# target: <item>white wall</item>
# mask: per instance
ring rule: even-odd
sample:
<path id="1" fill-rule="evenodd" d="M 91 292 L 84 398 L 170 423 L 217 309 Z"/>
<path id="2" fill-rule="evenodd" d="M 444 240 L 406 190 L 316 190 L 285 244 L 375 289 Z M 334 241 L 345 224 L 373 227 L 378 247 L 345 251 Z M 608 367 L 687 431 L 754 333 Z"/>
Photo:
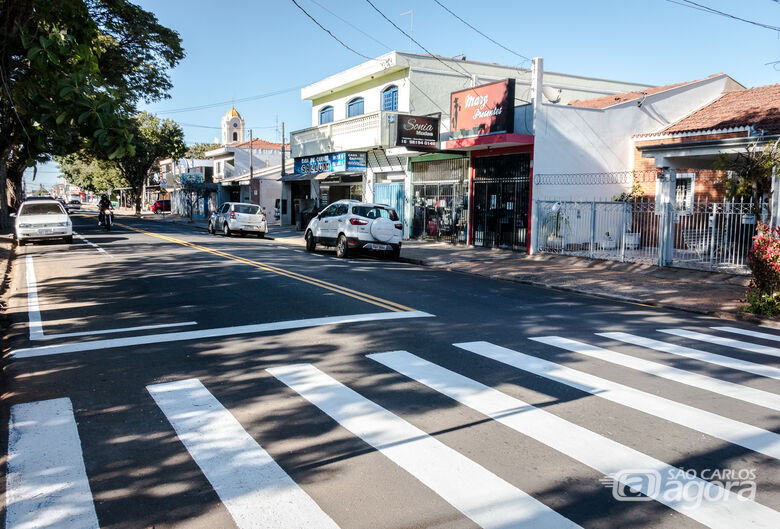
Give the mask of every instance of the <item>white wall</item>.
<path id="1" fill-rule="evenodd" d="M 375 78 L 361 84 L 325 96 L 312 101 L 312 126 L 319 126 L 319 113 L 322 108 L 333 105 L 334 111 L 334 121 L 342 120 L 347 118 L 347 103 L 358 97 L 364 97 L 364 113 L 369 113 L 381 110 L 382 91 L 388 87 L 394 85 L 398 87 L 398 112 L 409 112 L 409 84 L 404 71 L 397 71 L 386 75 L 379 75 Z"/>
<path id="2" fill-rule="evenodd" d="M 541 105 L 535 125 L 534 175 L 549 175 L 622 172 L 632 170 L 634 163 L 633 135 L 659 131 L 719 97 L 730 80 L 728 76 L 722 75 L 648 96 L 639 107 L 637 101 L 630 101 L 605 109 L 593 109 L 547 104 Z M 533 196 L 535 200 L 593 200 L 608 199 L 630 188 L 630 179 L 624 184 L 589 184 L 586 177 L 580 184 L 562 183 L 555 185 L 534 185 Z"/>

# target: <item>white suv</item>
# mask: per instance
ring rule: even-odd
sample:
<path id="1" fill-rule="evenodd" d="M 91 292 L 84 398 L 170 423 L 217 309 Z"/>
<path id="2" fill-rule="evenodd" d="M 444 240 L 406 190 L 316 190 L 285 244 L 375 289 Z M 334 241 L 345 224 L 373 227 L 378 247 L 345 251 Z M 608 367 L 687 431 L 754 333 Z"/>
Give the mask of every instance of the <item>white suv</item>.
<path id="1" fill-rule="evenodd" d="M 305 231 L 306 250 L 313 252 L 317 244 L 336 247 L 337 257 L 348 257 L 352 251 L 361 249 L 387 251 L 395 259 L 399 258 L 402 238 L 402 225 L 395 210 L 386 205 L 365 203 L 352 200 L 340 200 L 330 205 L 311 220 Z"/>

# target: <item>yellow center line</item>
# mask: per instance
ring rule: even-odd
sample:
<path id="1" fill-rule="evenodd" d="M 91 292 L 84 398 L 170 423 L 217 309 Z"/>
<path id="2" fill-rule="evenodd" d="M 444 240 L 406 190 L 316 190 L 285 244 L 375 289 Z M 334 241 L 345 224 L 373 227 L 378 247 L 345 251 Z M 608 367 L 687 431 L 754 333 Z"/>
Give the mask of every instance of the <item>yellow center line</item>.
<path id="1" fill-rule="evenodd" d="M 222 257 L 309 284 L 396 312 L 415 311 L 415 309 L 378 297 L 308 276 L 287 270 L 271 265 L 202 246 L 179 239 L 118 223 L 114 225 L 140 233 L 194 249 Z"/>

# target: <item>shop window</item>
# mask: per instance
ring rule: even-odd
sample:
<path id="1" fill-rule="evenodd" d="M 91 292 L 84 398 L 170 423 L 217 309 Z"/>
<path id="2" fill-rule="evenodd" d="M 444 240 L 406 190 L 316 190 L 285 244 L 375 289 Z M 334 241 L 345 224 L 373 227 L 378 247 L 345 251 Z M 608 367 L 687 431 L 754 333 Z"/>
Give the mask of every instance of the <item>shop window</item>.
<path id="1" fill-rule="evenodd" d="M 397 111 L 398 107 L 398 87 L 394 85 L 385 88 L 382 92 L 382 110 L 387 111 Z"/>
<path id="2" fill-rule="evenodd" d="M 328 106 L 323 108 L 319 111 L 319 124 L 324 124 L 332 122 L 334 119 L 334 110 L 332 106 Z"/>
<path id="3" fill-rule="evenodd" d="M 362 115 L 364 112 L 364 99 L 361 97 L 351 100 L 347 105 L 347 117 L 350 117 Z"/>

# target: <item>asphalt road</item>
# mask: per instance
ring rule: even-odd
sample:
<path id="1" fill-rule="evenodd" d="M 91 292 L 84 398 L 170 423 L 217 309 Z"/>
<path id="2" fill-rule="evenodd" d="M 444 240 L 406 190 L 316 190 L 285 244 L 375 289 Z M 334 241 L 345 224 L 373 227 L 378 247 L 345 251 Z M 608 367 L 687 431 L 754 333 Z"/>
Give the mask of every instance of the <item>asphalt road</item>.
<path id="1" fill-rule="evenodd" d="M 264 239 L 212 236 L 180 226 L 126 218 L 109 233 L 97 228 L 95 218 L 74 215 L 75 244 L 44 243 L 19 247 L 8 297 L 9 333 L 6 337 L 4 419 L 6 527 L 119 528 L 342 527 L 346 528 L 589 527 L 780 527 L 780 331 L 364 257 L 340 261 L 327 249 L 311 254 Z"/>

